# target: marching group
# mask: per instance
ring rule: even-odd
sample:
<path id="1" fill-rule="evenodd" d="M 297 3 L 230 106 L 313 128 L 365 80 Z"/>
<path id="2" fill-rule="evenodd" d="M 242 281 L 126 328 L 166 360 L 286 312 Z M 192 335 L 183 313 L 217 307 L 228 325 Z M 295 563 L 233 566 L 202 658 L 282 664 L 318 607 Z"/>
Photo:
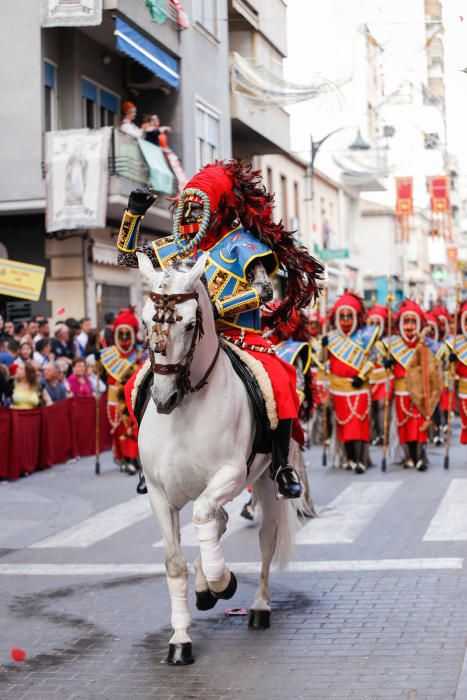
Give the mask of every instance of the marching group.
<path id="1" fill-rule="evenodd" d="M 338 298 L 325 319 L 315 312 L 309 317 L 297 313 L 293 321 L 278 330 L 279 344 L 276 349 L 283 357 L 288 356 L 297 368 L 298 386 L 308 386 L 308 391 L 302 394 L 302 417 L 308 428 L 308 440 L 322 441 L 333 465 L 363 473 L 371 463 L 368 445 L 383 445 L 391 461 L 401 463 L 405 467 L 425 471 L 428 465 L 425 445 L 430 439 L 437 446 L 450 439 L 450 422 L 452 413 L 456 411 L 461 419 L 461 444 L 467 444 L 467 302 L 460 304 L 452 316 L 443 304 L 425 312 L 415 301 L 403 300 L 396 311 L 389 305 L 376 305 L 367 310 L 362 299 L 354 293 L 348 292 Z M 315 398 L 314 409 L 307 396 Z"/>

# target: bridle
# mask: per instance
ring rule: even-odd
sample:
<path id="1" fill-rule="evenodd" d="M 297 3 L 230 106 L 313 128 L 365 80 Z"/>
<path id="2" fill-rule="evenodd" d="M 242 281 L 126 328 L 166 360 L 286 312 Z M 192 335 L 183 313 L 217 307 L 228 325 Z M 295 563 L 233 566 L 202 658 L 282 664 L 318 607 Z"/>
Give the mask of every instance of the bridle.
<path id="1" fill-rule="evenodd" d="M 220 344 L 218 344 L 216 352 L 210 365 L 200 381 L 194 387 L 191 383 L 190 376 L 191 366 L 197 343 L 204 334 L 202 312 L 198 302 L 199 297 L 198 292 L 195 291 L 183 294 L 159 294 L 151 291 L 149 297 L 154 303 L 155 313 L 152 319 L 154 323 L 151 331 L 155 336 L 155 349 L 151 348 L 149 342 L 149 333 L 145 344 L 149 351 L 149 355 L 152 372 L 163 376 L 178 374 L 177 388 L 182 397 L 189 393 L 197 392 L 208 383 L 208 379 L 216 364 L 220 350 Z M 170 342 L 170 329 L 162 330 L 162 324 L 166 323 L 172 325 L 183 318 L 177 314 L 177 305 L 189 300 L 197 301 L 196 319 L 191 344 L 185 359 L 184 363 L 162 364 L 155 362 L 155 352 L 160 353 L 165 356 Z"/>

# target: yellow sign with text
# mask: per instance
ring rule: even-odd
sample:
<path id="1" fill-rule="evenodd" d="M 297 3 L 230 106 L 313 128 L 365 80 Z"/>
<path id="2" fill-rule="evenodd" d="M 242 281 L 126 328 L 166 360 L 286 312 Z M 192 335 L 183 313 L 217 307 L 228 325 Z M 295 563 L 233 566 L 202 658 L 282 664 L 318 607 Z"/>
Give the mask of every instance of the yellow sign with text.
<path id="1" fill-rule="evenodd" d="M 45 274 L 45 267 L 0 258 L 0 294 L 33 301 L 37 301 L 40 296 Z"/>

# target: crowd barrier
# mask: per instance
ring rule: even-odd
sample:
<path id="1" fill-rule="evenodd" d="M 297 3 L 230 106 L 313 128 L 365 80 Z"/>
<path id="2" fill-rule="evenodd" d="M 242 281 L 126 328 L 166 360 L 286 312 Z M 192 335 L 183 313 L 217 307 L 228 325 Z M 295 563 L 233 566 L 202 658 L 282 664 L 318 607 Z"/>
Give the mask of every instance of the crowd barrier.
<path id="1" fill-rule="evenodd" d="M 12 480 L 17 479 L 23 474 L 47 468 L 72 458 L 88 456 L 96 453 L 96 399 L 89 397 L 65 399 L 48 407 L 25 410 L 0 407 L 0 478 Z M 106 398 L 104 394 L 100 399 L 99 412 L 99 438 L 101 451 L 111 449 L 110 425 L 108 420 Z"/>

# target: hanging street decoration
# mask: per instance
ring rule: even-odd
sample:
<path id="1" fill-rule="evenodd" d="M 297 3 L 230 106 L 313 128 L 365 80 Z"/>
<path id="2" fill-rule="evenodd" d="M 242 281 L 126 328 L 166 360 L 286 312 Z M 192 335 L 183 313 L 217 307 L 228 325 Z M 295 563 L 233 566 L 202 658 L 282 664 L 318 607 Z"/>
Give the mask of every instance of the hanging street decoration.
<path id="1" fill-rule="evenodd" d="M 444 175 L 428 178 L 431 208 L 431 235 L 441 237 L 447 240 L 452 240 L 451 235 L 451 213 L 449 176 Z"/>
<path id="2" fill-rule="evenodd" d="M 407 242 L 409 239 L 410 225 L 410 218 L 413 213 L 413 177 L 396 177 L 396 203 L 395 212 L 396 242 Z"/>

